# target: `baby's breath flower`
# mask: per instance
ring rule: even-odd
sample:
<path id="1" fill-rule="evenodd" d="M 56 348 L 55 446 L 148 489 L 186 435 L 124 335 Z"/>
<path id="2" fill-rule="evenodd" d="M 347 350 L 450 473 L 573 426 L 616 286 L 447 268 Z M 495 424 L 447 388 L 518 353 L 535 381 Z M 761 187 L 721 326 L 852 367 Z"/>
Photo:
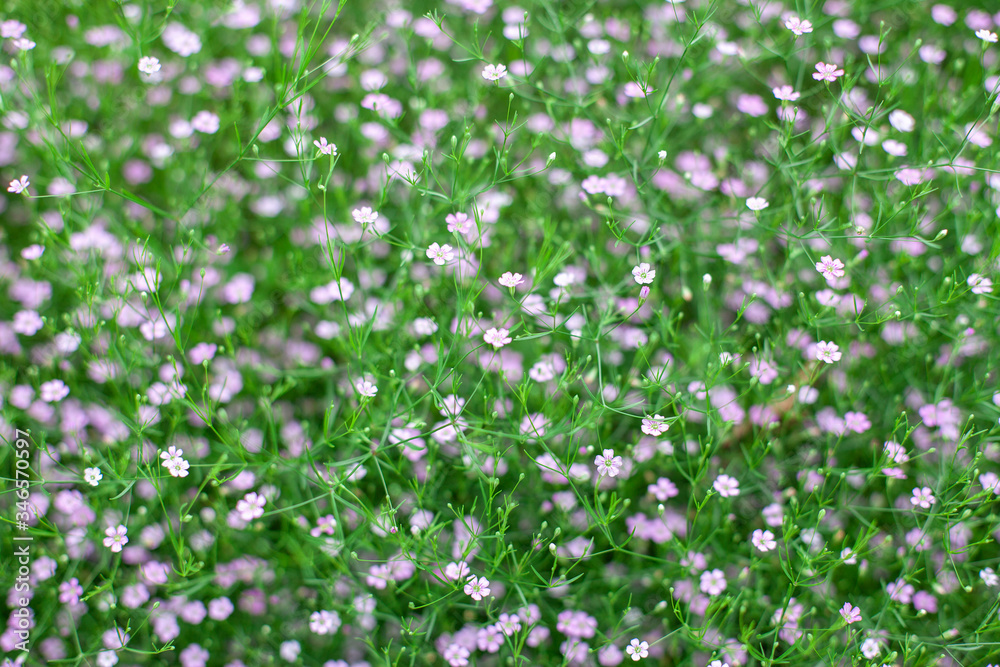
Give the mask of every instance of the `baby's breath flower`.
<path id="1" fill-rule="evenodd" d="M 467 582 L 464 587 L 464 592 L 474 600 L 479 601 L 491 594 L 490 585 L 490 581 L 484 577 L 478 577 L 474 575 L 469 577 Z"/>
<path id="2" fill-rule="evenodd" d="M 159 60 L 155 57 L 149 56 L 141 57 L 138 63 L 138 67 L 139 71 L 149 76 L 153 75 L 161 70 L 161 65 Z"/>
<path id="3" fill-rule="evenodd" d="M 840 360 L 842 358 L 842 354 L 839 350 L 839 346 L 834 343 L 825 341 L 820 341 L 816 346 L 816 359 L 825 363 L 830 364 Z"/>
<path id="4" fill-rule="evenodd" d="M 621 456 L 615 456 L 613 449 L 605 449 L 602 455 L 596 457 L 594 462 L 597 467 L 598 474 L 602 476 L 606 475 L 613 477 L 618 475 L 623 465 L 623 460 Z"/>
<path id="5" fill-rule="evenodd" d="M 243 521 L 250 521 L 262 517 L 264 513 L 263 507 L 266 501 L 264 495 L 253 492 L 249 492 L 242 499 L 237 502 L 236 509 Z"/>
<path id="6" fill-rule="evenodd" d="M 643 418 L 641 428 L 642 432 L 647 435 L 654 436 L 658 436 L 665 432 L 669 429 L 669 424 L 663 416 L 656 414 L 656 415 Z"/>
<path id="7" fill-rule="evenodd" d="M 84 474 L 84 481 L 92 486 L 97 487 L 103 475 L 99 467 L 90 467 L 85 469 Z"/>
<path id="8" fill-rule="evenodd" d="M 489 345 L 493 346 L 494 349 L 499 349 L 513 341 L 508 335 L 509 331 L 504 328 L 491 328 L 483 334 L 483 340 Z"/>
<path id="9" fill-rule="evenodd" d="M 425 255 L 437 265 L 442 266 L 450 262 L 454 259 L 454 254 L 451 246 L 446 244 L 442 246 L 437 243 L 432 243 L 428 248 Z"/>
<path id="10" fill-rule="evenodd" d="M 719 493 L 719 495 L 725 498 L 738 496 L 740 492 L 739 487 L 739 482 L 734 478 L 726 474 L 720 474 L 713 484 L 713 488 Z"/>
<path id="11" fill-rule="evenodd" d="M 913 489 L 910 501 L 911 504 L 916 507 L 918 506 L 924 509 L 929 509 L 935 501 L 932 490 L 927 486 Z"/>
<path id="12" fill-rule="evenodd" d="M 523 283 L 524 281 L 522 275 L 518 273 L 505 272 L 499 279 L 499 284 L 509 288 L 513 288 Z"/>
<path id="13" fill-rule="evenodd" d="M 814 79 L 819 81 L 834 82 L 836 79 L 845 74 L 844 69 L 839 69 L 837 65 L 820 62 L 815 65 L 816 72 L 812 75 Z"/>
<path id="14" fill-rule="evenodd" d="M 507 69 L 505 65 L 501 64 L 495 65 L 489 64 L 484 67 L 482 74 L 483 78 L 489 81 L 497 81 L 503 78 L 507 75 Z"/>
<path id="15" fill-rule="evenodd" d="M 633 638 L 630 643 L 625 649 L 626 653 L 630 656 L 633 661 L 639 661 L 640 659 L 648 657 L 648 650 L 649 646 L 646 641 L 641 641 L 637 638 Z"/>
<path id="16" fill-rule="evenodd" d="M 975 36 L 983 41 L 987 43 L 998 43 L 998 35 L 995 33 L 984 28 L 985 29 L 980 29 L 975 32 Z"/>
<path id="17" fill-rule="evenodd" d="M 367 380 L 359 381 L 355 387 L 355 388 L 359 396 L 366 398 L 374 398 L 378 391 L 378 387 L 373 383 Z"/>
<path id="18" fill-rule="evenodd" d="M 758 529 L 753 532 L 751 539 L 753 546 L 762 552 L 767 552 L 776 548 L 777 544 L 772 531 Z"/>
<path id="19" fill-rule="evenodd" d="M 19 179 L 11 181 L 8 188 L 8 192 L 16 194 L 26 193 L 30 183 L 27 175 L 22 175 Z"/>
<path id="20" fill-rule="evenodd" d="M 326 137 L 321 137 L 317 140 L 314 140 L 314 144 L 321 154 L 336 157 L 338 153 L 336 144 L 328 143 Z"/>
<path id="21" fill-rule="evenodd" d="M 367 206 L 352 210 L 352 215 L 355 221 L 361 224 L 365 225 L 374 223 L 379 218 L 379 213 Z"/>
<path id="22" fill-rule="evenodd" d="M 800 36 L 804 34 L 810 33 L 814 30 L 811 22 L 807 20 L 803 20 L 795 16 L 791 16 L 785 22 L 785 27 L 791 31 L 796 36 Z"/>
<path id="23" fill-rule="evenodd" d="M 843 606 L 840 610 L 840 614 L 849 625 L 862 620 L 862 616 L 860 610 L 857 606 L 852 606 L 850 602 L 845 602 Z"/>
<path id="24" fill-rule="evenodd" d="M 116 527 L 108 527 L 105 532 L 106 537 L 103 542 L 105 547 L 109 548 L 112 552 L 117 553 L 122 551 L 123 546 L 129 542 L 127 535 L 127 529 L 123 524 Z"/>

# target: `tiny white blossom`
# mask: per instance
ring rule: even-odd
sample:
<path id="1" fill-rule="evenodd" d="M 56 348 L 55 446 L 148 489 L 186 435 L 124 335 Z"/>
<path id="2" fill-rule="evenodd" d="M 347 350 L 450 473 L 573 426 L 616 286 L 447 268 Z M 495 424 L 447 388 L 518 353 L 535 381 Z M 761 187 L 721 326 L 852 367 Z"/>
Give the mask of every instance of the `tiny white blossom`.
<path id="1" fill-rule="evenodd" d="M 94 487 L 98 486 L 99 481 L 103 478 L 103 475 L 99 468 L 95 467 L 85 468 L 84 475 L 84 480 L 89 484 Z"/>
<path id="2" fill-rule="evenodd" d="M 648 263 L 641 263 L 632 269 L 632 274 L 635 280 L 635 282 L 641 285 L 646 284 L 651 284 L 655 278 L 656 272 Z"/>
<path id="3" fill-rule="evenodd" d="M 489 81 L 497 81 L 503 78 L 507 75 L 507 68 L 501 64 L 497 65 L 489 64 L 484 67 L 482 74 L 483 78 Z"/>
<path id="4" fill-rule="evenodd" d="M 626 653 L 630 656 L 633 661 L 639 661 L 640 659 L 648 657 L 648 650 L 649 646 L 646 641 L 641 641 L 637 638 L 633 638 L 630 643 L 626 648 Z"/>
<path id="5" fill-rule="evenodd" d="M 153 75 L 161 70 L 161 65 L 159 60 L 155 57 L 149 56 L 145 56 L 140 59 L 138 65 L 139 71 L 149 76 Z"/>

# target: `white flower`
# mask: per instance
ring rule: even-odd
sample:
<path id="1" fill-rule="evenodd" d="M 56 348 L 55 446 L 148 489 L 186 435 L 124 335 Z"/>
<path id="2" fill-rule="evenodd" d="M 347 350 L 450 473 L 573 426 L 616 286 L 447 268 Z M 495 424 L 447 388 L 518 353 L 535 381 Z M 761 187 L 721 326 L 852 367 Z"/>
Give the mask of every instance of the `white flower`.
<path id="1" fill-rule="evenodd" d="M 981 29 L 976 31 L 975 35 L 977 37 L 985 42 L 992 43 L 996 43 L 998 40 L 998 35 L 992 32 L 987 29 Z"/>
<path id="2" fill-rule="evenodd" d="M 811 22 L 807 20 L 802 20 L 795 16 L 792 16 L 785 21 L 785 27 L 795 34 L 793 35 L 800 36 L 807 33 L 811 33 L 813 29 Z"/>
<path id="3" fill-rule="evenodd" d="M 510 288 L 516 287 L 524 282 L 523 277 L 520 273 L 505 272 L 498 281 L 500 285 Z"/>
<path id="4" fill-rule="evenodd" d="M 842 354 L 839 350 L 839 346 L 834 343 L 825 341 L 820 341 L 816 347 L 816 359 L 824 362 L 828 364 L 834 363 L 842 358 Z"/>
<path id="5" fill-rule="evenodd" d="M 902 132 L 912 132 L 915 127 L 915 119 L 905 111 L 897 109 L 889 113 L 889 122 L 894 128 Z"/>
<path id="6" fill-rule="evenodd" d="M 971 288 L 971 292 L 978 295 L 985 294 L 989 294 L 993 288 L 993 281 L 977 273 L 972 273 L 967 279 L 967 285 Z"/>
<path id="7" fill-rule="evenodd" d="M 103 476 L 99 468 L 95 467 L 85 468 L 84 475 L 84 480 L 92 486 L 96 487 Z"/>
<path id="8" fill-rule="evenodd" d="M 448 263 L 454 259 L 454 255 L 452 247 L 446 244 L 442 246 L 437 243 L 433 243 L 428 248 L 425 255 L 437 265 L 442 266 Z"/>
<path id="9" fill-rule="evenodd" d="M 358 209 L 354 209 L 352 212 L 353 219 L 360 224 L 370 224 L 375 222 L 380 215 L 370 207 L 365 206 Z"/>
<path id="10" fill-rule="evenodd" d="M 501 64 L 497 65 L 489 64 L 484 67 L 482 74 L 483 78 L 489 81 L 497 81 L 503 78 L 507 75 L 507 68 Z"/>
<path id="11" fill-rule="evenodd" d="M 633 638 L 630 643 L 626 648 L 626 653 L 630 656 L 633 661 L 639 661 L 640 659 L 648 657 L 648 650 L 649 646 L 646 641 L 641 641 L 637 638 Z"/>
<path id="12" fill-rule="evenodd" d="M 139 71 L 149 76 L 153 75 L 161 70 L 161 65 L 159 60 L 156 57 L 146 56 L 140 59 L 138 65 Z"/>
<path id="13" fill-rule="evenodd" d="M 772 92 L 775 98 L 782 101 L 795 101 L 802 97 L 800 93 L 794 91 L 793 87 L 789 85 L 784 85 L 782 86 L 773 88 Z"/>
<path id="14" fill-rule="evenodd" d="M 632 269 L 632 274 L 636 282 L 641 285 L 646 284 L 651 284 L 655 277 L 656 271 L 652 269 L 648 263 L 641 263 Z"/>
<path id="15" fill-rule="evenodd" d="M 27 191 L 27 189 L 30 183 L 27 175 L 22 175 L 20 179 L 11 181 L 7 191 L 15 194 L 20 194 Z"/>
<path id="16" fill-rule="evenodd" d="M 483 338 L 484 342 L 494 347 L 494 349 L 499 349 L 513 341 L 508 335 L 509 331 L 504 328 L 499 329 L 495 328 L 491 328 L 484 333 Z"/>
<path id="17" fill-rule="evenodd" d="M 759 211 L 764 209 L 768 207 L 769 203 L 766 199 L 759 197 L 751 197 L 746 200 L 746 204 L 748 208 L 752 211 Z"/>
<path id="18" fill-rule="evenodd" d="M 321 154 L 333 156 L 337 156 L 337 148 L 336 144 L 329 143 L 325 137 L 320 137 L 319 140 L 314 140 L 314 144 L 319 150 Z"/>

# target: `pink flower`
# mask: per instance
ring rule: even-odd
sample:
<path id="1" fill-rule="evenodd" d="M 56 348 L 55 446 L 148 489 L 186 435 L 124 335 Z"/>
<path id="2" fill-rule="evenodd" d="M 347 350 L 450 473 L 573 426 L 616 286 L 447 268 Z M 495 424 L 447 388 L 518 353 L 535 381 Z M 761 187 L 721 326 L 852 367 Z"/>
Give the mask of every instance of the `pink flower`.
<path id="1" fill-rule="evenodd" d="M 22 175 L 20 179 L 11 181 L 8 188 L 8 192 L 19 194 L 26 192 L 30 183 L 27 175 Z"/>
<path id="2" fill-rule="evenodd" d="M 894 174 L 895 178 L 905 185 L 910 186 L 914 186 L 923 182 L 923 176 L 919 170 L 911 168 L 906 168 L 898 170 Z"/>
<path id="3" fill-rule="evenodd" d="M 928 487 L 913 488 L 912 497 L 910 498 L 910 502 L 914 507 L 918 506 L 924 509 L 929 509 L 935 501 L 932 490 Z"/>
<path id="4" fill-rule="evenodd" d="M 471 232 L 474 226 L 474 220 L 470 219 L 467 214 L 463 212 L 452 214 L 448 214 L 446 217 L 447 228 L 449 232 L 454 233 L 467 234 Z"/>
<path id="5" fill-rule="evenodd" d="M 40 396 L 41 400 L 47 403 L 59 402 L 69 394 L 69 389 L 62 380 L 55 379 L 44 383 L 40 387 Z"/>
<path id="6" fill-rule="evenodd" d="M 255 492 L 249 492 L 241 500 L 237 502 L 236 509 L 243 521 L 250 521 L 261 517 L 264 513 L 263 507 L 266 501 L 264 496 Z"/>
<path id="7" fill-rule="evenodd" d="M 507 636 L 511 636 L 522 628 L 519 616 L 514 614 L 501 613 L 498 621 L 496 624 L 497 629 Z"/>
<path id="8" fill-rule="evenodd" d="M 632 268 L 632 274 L 636 282 L 641 285 L 646 284 L 651 284 L 655 277 L 656 271 L 652 269 L 648 263 L 642 263 Z"/>
<path id="9" fill-rule="evenodd" d="M 22 259 L 31 260 L 35 260 L 40 258 L 44 254 L 45 246 L 38 244 L 34 244 L 24 248 L 21 252 Z"/>
<path id="10" fill-rule="evenodd" d="M 802 97 L 800 93 L 794 91 L 793 87 L 789 85 L 782 85 L 784 86 L 772 88 L 772 93 L 776 99 L 784 101 L 795 101 Z"/>
<path id="11" fill-rule="evenodd" d="M 705 593 L 711 596 L 715 596 L 720 594 L 726 589 L 727 585 L 724 573 L 718 569 L 713 569 L 715 570 L 702 572 L 700 576 L 700 590 Z"/>
<path id="12" fill-rule="evenodd" d="M 773 533 L 768 530 L 756 529 L 751 536 L 751 542 L 755 548 L 762 552 L 767 552 L 776 548 L 777 544 Z"/>
<path id="13" fill-rule="evenodd" d="M 641 429 L 644 434 L 652 436 L 658 436 L 669 429 L 669 425 L 664 417 L 658 414 L 651 417 L 648 416 L 643 419 Z"/>
<path id="14" fill-rule="evenodd" d="M 817 72 L 812 75 L 815 80 L 820 81 L 834 82 L 839 77 L 846 73 L 836 65 L 820 62 L 815 65 Z"/>
<path id="15" fill-rule="evenodd" d="M 358 209 L 354 209 L 352 212 L 352 216 L 357 223 L 364 225 L 373 223 L 378 219 L 379 215 L 377 211 L 375 211 L 370 207 L 365 206 Z"/>
<path id="16" fill-rule="evenodd" d="M 829 255 L 822 257 L 820 261 L 816 263 L 816 270 L 822 274 L 826 278 L 828 282 L 833 278 L 839 278 L 845 275 L 844 269 L 845 265 L 838 259 L 834 259 Z"/>
<path id="17" fill-rule="evenodd" d="M 725 474 L 720 474 L 713 484 L 713 488 L 723 497 L 734 497 L 739 495 L 739 482 L 734 478 Z"/>
<path id="18" fill-rule="evenodd" d="M 337 145 L 329 143 L 325 137 L 320 137 L 319 140 L 314 140 L 313 144 L 317 147 L 321 154 L 333 156 L 337 156 Z"/>
<path id="19" fill-rule="evenodd" d="M 524 281 L 522 275 L 518 273 L 505 272 L 499 279 L 499 284 L 509 288 L 513 288 L 523 283 Z"/>
<path id="20" fill-rule="evenodd" d="M 615 456 L 613 449 L 605 449 L 602 455 L 596 457 L 594 462 L 597 467 L 598 473 L 602 476 L 606 474 L 612 478 L 618 475 L 623 464 L 623 460 L 621 456 Z"/>
<path id="21" fill-rule="evenodd" d="M 991 293 L 993 288 L 993 282 L 989 279 L 977 273 L 972 273 L 967 280 L 967 284 L 971 289 L 971 293 L 979 295 Z"/>
<path id="22" fill-rule="evenodd" d="M 991 492 L 1000 497 L 1000 476 L 992 472 L 987 472 L 979 476 L 979 481 L 983 488 L 983 491 L 988 493 Z"/>
<path id="23" fill-rule="evenodd" d="M 366 398 L 373 398 L 377 393 L 378 389 L 376 385 L 369 381 L 365 380 L 358 383 L 355 388 L 359 395 Z"/>
<path id="24" fill-rule="evenodd" d="M 816 346 L 816 359 L 824 362 L 828 364 L 831 364 L 841 359 L 842 354 L 839 350 L 839 346 L 834 343 L 825 341 L 820 341 Z"/>
<path id="25" fill-rule="evenodd" d="M 810 21 L 806 20 L 802 20 L 795 16 L 793 16 L 785 21 L 785 27 L 791 31 L 794 35 L 799 36 L 813 31 L 813 27 Z"/>
<path id="26" fill-rule="evenodd" d="M 854 607 L 848 602 L 846 602 L 840 611 L 840 613 L 847 623 L 848 625 L 862 620 L 860 609 L 854 605 Z"/>
<path id="27" fill-rule="evenodd" d="M 443 657 L 451 667 L 464 667 L 469 664 L 468 659 L 470 655 L 469 649 L 456 643 L 452 643 L 443 651 Z"/>
<path id="28" fill-rule="evenodd" d="M 113 527 L 108 527 L 105 532 L 106 536 L 103 542 L 106 547 L 110 548 L 112 552 L 117 553 L 121 552 L 124 545 L 128 543 L 127 532 L 127 528 L 123 525 L 119 525 L 117 528 Z"/>
<path id="29" fill-rule="evenodd" d="M 484 333 L 483 338 L 484 342 L 494 347 L 494 349 L 499 349 L 513 341 L 508 335 L 509 331 L 504 328 L 499 329 L 495 328 L 491 328 Z"/>
<path id="30" fill-rule="evenodd" d="M 444 572 L 445 577 L 453 581 L 457 581 L 461 579 L 466 578 L 469 574 L 469 568 L 467 563 L 463 561 L 451 562 L 446 565 Z"/>
<path id="31" fill-rule="evenodd" d="M 480 578 L 473 575 L 468 580 L 464 588 L 464 592 L 474 600 L 479 601 L 490 595 L 490 581 L 484 577 Z"/>
<path id="32" fill-rule="evenodd" d="M 438 243 L 432 243 L 426 251 L 426 256 L 434 262 L 437 266 L 442 266 L 450 262 L 454 259 L 454 253 L 452 247 L 446 244 L 440 247 Z"/>
<path id="33" fill-rule="evenodd" d="M 191 119 L 191 127 L 196 131 L 207 134 L 214 134 L 220 129 L 220 120 L 219 116 L 212 112 L 205 110 L 201 110 Z"/>
<path id="34" fill-rule="evenodd" d="M 656 497 L 658 501 L 663 502 L 680 494 L 675 484 L 668 478 L 664 477 L 660 477 L 655 484 L 650 484 L 647 488 L 648 493 Z"/>
<path id="35" fill-rule="evenodd" d="M 497 65 L 487 64 L 482 71 L 483 78 L 489 81 L 497 81 L 503 78 L 507 75 L 507 68 L 503 64 Z"/>

